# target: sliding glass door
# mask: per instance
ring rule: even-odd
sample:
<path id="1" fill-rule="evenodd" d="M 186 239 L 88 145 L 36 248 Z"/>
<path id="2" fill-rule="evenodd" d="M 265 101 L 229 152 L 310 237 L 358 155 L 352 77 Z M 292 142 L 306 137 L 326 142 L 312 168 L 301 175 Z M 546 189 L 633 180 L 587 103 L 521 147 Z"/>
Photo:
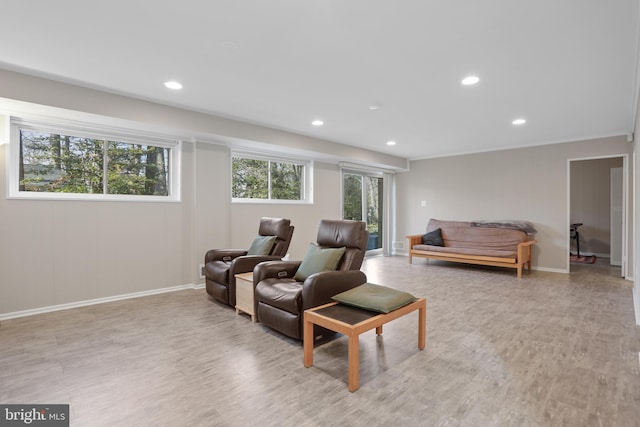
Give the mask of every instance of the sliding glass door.
<path id="1" fill-rule="evenodd" d="M 369 251 L 381 251 L 383 247 L 383 179 L 382 174 L 358 172 L 343 171 L 343 219 L 354 220 L 362 220 L 366 222 L 368 230 L 370 234 L 367 249 Z"/>

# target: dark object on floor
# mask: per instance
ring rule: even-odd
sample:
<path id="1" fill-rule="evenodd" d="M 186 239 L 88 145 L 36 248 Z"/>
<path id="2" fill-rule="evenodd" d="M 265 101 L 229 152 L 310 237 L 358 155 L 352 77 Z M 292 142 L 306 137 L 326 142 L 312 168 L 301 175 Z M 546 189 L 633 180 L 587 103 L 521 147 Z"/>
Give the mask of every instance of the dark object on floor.
<path id="1" fill-rule="evenodd" d="M 578 263 L 593 264 L 595 263 L 597 259 L 596 255 L 584 256 L 571 255 L 570 257 L 570 261 L 573 262 Z"/>
<path id="2" fill-rule="evenodd" d="M 579 233 L 578 228 L 584 224 L 582 223 L 575 223 L 570 225 L 570 238 L 576 240 L 577 253 L 575 257 L 580 258 L 580 237 Z M 578 262 L 580 261 L 575 261 Z"/>

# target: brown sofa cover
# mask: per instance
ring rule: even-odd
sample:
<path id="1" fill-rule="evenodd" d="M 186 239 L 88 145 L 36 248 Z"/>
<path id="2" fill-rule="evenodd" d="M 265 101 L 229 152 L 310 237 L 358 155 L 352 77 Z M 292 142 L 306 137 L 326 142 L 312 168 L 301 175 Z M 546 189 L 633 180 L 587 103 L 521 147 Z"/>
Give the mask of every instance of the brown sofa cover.
<path id="1" fill-rule="evenodd" d="M 409 262 L 411 263 L 414 256 L 419 257 L 466 263 L 506 267 L 517 269 L 517 278 L 522 277 L 522 269 L 525 264 L 530 272 L 531 268 L 531 246 L 536 243 L 526 232 L 514 229 L 483 227 L 473 226 L 471 222 L 459 221 L 446 221 L 434 219 L 430 219 L 427 228 L 427 233 L 441 229 L 444 246 L 426 245 L 422 243 L 422 235 L 415 235 L 407 236 L 409 243 Z"/>

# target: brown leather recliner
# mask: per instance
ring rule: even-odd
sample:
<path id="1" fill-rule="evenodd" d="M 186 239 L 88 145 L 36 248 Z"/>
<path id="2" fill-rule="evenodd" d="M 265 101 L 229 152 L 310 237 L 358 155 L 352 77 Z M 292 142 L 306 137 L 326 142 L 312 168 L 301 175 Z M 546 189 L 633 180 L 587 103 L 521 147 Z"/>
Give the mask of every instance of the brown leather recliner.
<path id="1" fill-rule="evenodd" d="M 302 327 L 304 310 L 331 302 L 331 297 L 339 293 L 360 285 L 366 282 L 366 275 L 359 270 L 363 261 L 368 240 L 368 233 L 365 222 L 359 221 L 322 220 L 318 228 L 317 243 L 321 248 L 334 248 L 347 247 L 335 271 L 324 271 L 310 275 L 304 282 L 297 281 L 293 278 L 302 261 L 276 261 L 261 263 L 254 269 L 254 282 L 255 290 L 254 307 L 258 320 L 267 326 L 295 339 L 302 340 Z"/>
<path id="2" fill-rule="evenodd" d="M 236 284 L 235 275 L 252 271 L 259 262 L 278 260 L 285 256 L 290 244 L 294 229 L 290 224 L 290 220 L 281 218 L 265 218 L 261 219 L 258 232 L 259 236 L 277 236 L 269 255 L 247 255 L 248 250 L 232 249 L 212 249 L 205 254 L 204 265 L 206 288 L 207 293 L 219 301 L 234 307 L 236 303 Z"/>

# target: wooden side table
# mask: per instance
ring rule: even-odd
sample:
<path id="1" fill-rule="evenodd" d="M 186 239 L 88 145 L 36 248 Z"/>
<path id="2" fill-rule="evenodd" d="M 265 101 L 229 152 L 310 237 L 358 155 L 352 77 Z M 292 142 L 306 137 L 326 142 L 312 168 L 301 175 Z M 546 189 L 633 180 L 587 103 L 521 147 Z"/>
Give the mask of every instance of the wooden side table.
<path id="1" fill-rule="evenodd" d="M 249 273 L 235 274 L 236 282 L 236 305 L 235 307 L 237 315 L 241 312 L 249 314 L 253 323 L 256 323 L 256 316 L 254 312 L 254 299 L 253 276 L 253 272 L 247 272 Z"/>
<path id="2" fill-rule="evenodd" d="M 313 363 L 313 324 L 318 325 L 342 334 L 348 336 L 348 388 L 351 393 L 359 389 L 359 335 L 367 331 L 375 328 L 376 334 L 381 335 L 384 324 L 414 311 L 418 311 L 418 350 L 424 349 L 426 336 L 426 298 L 418 298 L 417 300 L 394 311 L 384 314 L 367 311 L 334 302 L 310 309 L 305 310 L 303 326 L 304 338 L 303 346 L 304 350 L 304 367 L 311 367 Z"/>

